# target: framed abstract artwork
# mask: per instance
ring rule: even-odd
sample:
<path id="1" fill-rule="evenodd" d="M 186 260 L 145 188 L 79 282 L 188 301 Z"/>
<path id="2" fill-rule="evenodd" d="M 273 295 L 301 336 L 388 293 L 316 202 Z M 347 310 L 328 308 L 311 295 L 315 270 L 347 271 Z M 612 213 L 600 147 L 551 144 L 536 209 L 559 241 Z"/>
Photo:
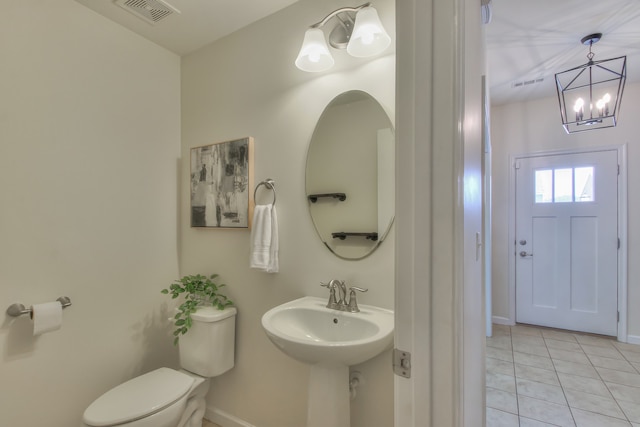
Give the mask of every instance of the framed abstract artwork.
<path id="1" fill-rule="evenodd" d="M 190 201 L 191 227 L 206 228 L 250 228 L 251 189 L 253 185 L 253 137 L 244 138 L 191 148 L 190 171 Z"/>

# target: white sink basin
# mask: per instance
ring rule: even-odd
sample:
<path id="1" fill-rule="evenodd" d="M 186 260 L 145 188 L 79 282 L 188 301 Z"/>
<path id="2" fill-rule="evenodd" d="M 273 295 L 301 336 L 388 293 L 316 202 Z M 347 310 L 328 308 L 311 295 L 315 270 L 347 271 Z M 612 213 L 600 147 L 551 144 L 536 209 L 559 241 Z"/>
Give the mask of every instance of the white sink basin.
<path id="1" fill-rule="evenodd" d="M 394 319 L 393 311 L 366 305 L 360 305 L 360 313 L 350 313 L 326 308 L 327 298 L 305 297 L 275 307 L 262 316 L 262 324 L 270 340 L 287 355 L 297 360 L 311 364 L 337 364 L 347 366 L 361 363 L 378 355 L 391 346 L 393 341 Z"/>

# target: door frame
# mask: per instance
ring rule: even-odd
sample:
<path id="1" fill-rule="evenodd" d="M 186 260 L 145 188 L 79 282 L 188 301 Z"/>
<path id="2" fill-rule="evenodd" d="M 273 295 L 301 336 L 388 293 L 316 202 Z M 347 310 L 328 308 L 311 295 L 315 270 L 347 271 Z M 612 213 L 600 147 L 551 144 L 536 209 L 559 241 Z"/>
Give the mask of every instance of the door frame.
<path id="1" fill-rule="evenodd" d="M 607 151 L 615 151 L 617 155 L 619 168 L 618 179 L 618 234 L 620 241 L 620 246 L 618 256 L 618 304 L 619 318 L 617 331 L 617 340 L 623 342 L 628 342 L 629 338 L 627 334 L 627 314 L 628 310 L 627 295 L 627 240 L 628 236 L 627 221 L 627 144 L 611 145 L 612 146 L 585 147 L 573 149 L 563 149 L 528 153 L 510 156 L 509 191 L 508 245 L 515 248 L 516 236 L 516 162 L 521 159 L 559 155 L 578 154 Z M 508 262 L 509 322 L 514 326 L 516 318 L 516 281 L 515 266 L 516 256 L 515 249 L 509 253 Z"/>

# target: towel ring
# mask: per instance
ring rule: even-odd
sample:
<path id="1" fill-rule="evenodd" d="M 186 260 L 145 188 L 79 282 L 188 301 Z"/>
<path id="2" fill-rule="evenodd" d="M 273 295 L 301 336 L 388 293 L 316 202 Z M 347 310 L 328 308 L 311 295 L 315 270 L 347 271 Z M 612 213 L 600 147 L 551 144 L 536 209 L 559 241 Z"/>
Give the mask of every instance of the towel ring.
<path id="1" fill-rule="evenodd" d="M 275 205 L 276 201 L 275 181 L 270 178 L 266 178 L 268 179 L 264 180 L 257 184 L 254 191 L 254 204 L 255 202 L 258 188 L 263 185 L 268 188 L 272 190 L 273 194 L 273 200 L 272 204 Z"/>

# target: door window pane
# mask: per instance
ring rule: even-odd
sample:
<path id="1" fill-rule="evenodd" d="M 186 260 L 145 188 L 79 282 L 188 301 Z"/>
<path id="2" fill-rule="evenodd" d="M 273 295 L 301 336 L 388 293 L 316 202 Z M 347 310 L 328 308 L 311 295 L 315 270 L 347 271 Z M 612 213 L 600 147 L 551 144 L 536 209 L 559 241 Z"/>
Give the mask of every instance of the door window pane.
<path id="1" fill-rule="evenodd" d="M 573 169 L 569 168 L 565 169 L 554 169 L 554 202 L 559 203 L 569 202 L 573 202 Z"/>
<path id="2" fill-rule="evenodd" d="M 535 170 L 535 203 L 551 203 L 553 200 L 553 185 L 552 170 Z"/>
<path id="3" fill-rule="evenodd" d="M 594 167 L 582 167 L 578 168 L 575 168 L 575 202 L 590 202 L 594 201 L 593 183 L 593 179 Z"/>

